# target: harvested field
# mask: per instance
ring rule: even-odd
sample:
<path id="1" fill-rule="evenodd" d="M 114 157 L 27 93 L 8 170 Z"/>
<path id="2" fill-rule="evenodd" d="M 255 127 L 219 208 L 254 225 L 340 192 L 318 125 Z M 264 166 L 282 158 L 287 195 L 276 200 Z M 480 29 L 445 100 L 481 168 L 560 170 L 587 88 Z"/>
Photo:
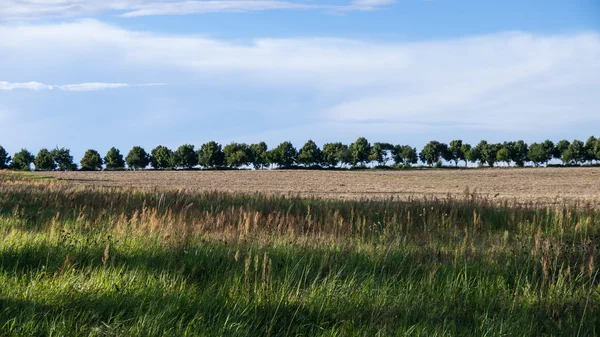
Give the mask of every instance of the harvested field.
<path id="1" fill-rule="evenodd" d="M 209 190 L 237 192 L 259 192 L 342 199 L 381 198 L 437 197 L 442 198 L 449 196 L 457 197 L 464 196 L 467 192 L 498 200 L 551 204 L 564 201 L 589 201 L 595 204 L 600 203 L 600 168 L 532 168 L 518 169 L 497 168 L 487 169 L 376 171 L 317 171 L 295 170 L 253 171 L 168 171 L 84 172 L 45 172 L 37 174 L 56 178 L 78 184 L 111 187 L 130 186 L 143 188 Z"/>

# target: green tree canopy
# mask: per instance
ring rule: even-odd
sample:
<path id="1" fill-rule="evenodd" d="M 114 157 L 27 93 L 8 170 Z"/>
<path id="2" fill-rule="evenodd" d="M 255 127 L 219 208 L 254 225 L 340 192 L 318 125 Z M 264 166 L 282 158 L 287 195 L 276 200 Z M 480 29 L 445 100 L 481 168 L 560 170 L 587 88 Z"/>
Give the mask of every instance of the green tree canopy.
<path id="1" fill-rule="evenodd" d="M 134 146 L 127 155 L 125 159 L 128 167 L 132 169 L 143 169 L 147 167 L 149 163 L 149 156 L 143 148 L 139 146 Z"/>
<path id="2" fill-rule="evenodd" d="M 97 151 L 92 149 L 88 149 L 85 153 L 81 161 L 80 162 L 82 171 L 83 170 L 91 171 L 98 170 L 102 170 L 102 166 L 103 162 L 101 156 Z"/>
<path id="3" fill-rule="evenodd" d="M 465 160 L 465 154 L 463 148 L 463 144 L 462 140 L 452 140 L 449 145 L 448 150 L 450 156 L 450 160 L 454 161 L 455 162 L 455 166 L 457 166 L 459 161 Z"/>
<path id="4" fill-rule="evenodd" d="M 497 152 L 500 150 L 501 146 L 500 144 L 491 144 L 484 140 L 482 140 L 476 147 L 480 155 L 480 162 L 488 164 L 492 168 L 497 161 Z"/>
<path id="5" fill-rule="evenodd" d="M 418 162 L 418 154 L 416 148 L 412 147 L 408 145 L 396 145 L 392 151 L 392 156 L 395 164 L 402 164 L 409 165 L 414 164 Z"/>
<path id="6" fill-rule="evenodd" d="M 123 156 L 120 152 L 119 150 L 114 147 L 111 147 L 104 158 L 104 163 L 106 164 L 106 168 L 109 169 L 121 169 L 125 167 L 125 162 Z"/>
<path id="7" fill-rule="evenodd" d="M 516 166 L 521 167 L 523 167 L 526 161 L 527 163 L 528 159 L 528 145 L 522 140 L 518 140 L 520 141 L 515 142 L 513 148 L 513 150 L 511 154 L 511 160 L 515 162 Z"/>
<path id="8" fill-rule="evenodd" d="M 569 146 L 562 154 L 562 161 L 569 164 L 573 163 L 577 164 L 585 162 L 586 156 L 585 145 L 582 141 L 574 140 Z"/>
<path id="9" fill-rule="evenodd" d="M 225 162 L 229 167 L 234 168 L 238 168 L 244 165 L 248 165 L 251 161 L 250 154 L 250 149 L 248 145 L 244 143 L 237 143 L 233 142 L 225 146 L 223 150 L 225 158 Z"/>
<path id="10" fill-rule="evenodd" d="M 355 166 L 359 164 L 362 166 L 368 161 L 371 154 L 371 145 L 366 138 L 360 137 L 353 143 L 349 147 L 351 162 L 352 165 Z"/>
<path id="11" fill-rule="evenodd" d="M 280 167 L 288 167 L 292 165 L 296 162 L 297 156 L 297 151 L 294 147 L 290 141 L 284 141 L 275 148 L 269 151 L 269 160 Z"/>
<path id="12" fill-rule="evenodd" d="M 320 165 L 322 162 L 322 152 L 315 142 L 309 139 L 304 145 L 298 152 L 297 162 L 305 166 Z"/>
<path id="13" fill-rule="evenodd" d="M 343 144 L 340 142 L 333 143 L 328 143 L 323 145 L 323 152 L 322 150 L 323 158 L 323 163 L 330 167 L 334 167 L 339 164 L 346 163 L 349 157 L 349 153 L 348 146 Z"/>
<path id="14" fill-rule="evenodd" d="M 209 141 L 201 146 L 197 153 L 198 159 L 198 163 L 202 166 L 206 168 L 220 167 L 225 165 L 225 156 L 221 145 L 214 141 Z"/>
<path id="15" fill-rule="evenodd" d="M 9 162 L 11 161 L 11 157 L 9 156 L 7 151 L 1 146 L 0 147 L 0 169 L 5 169 L 9 167 Z"/>
<path id="16" fill-rule="evenodd" d="M 71 156 L 69 149 L 65 148 L 60 148 L 56 147 L 51 153 L 58 167 L 58 170 L 63 171 L 72 171 L 77 169 L 77 165 L 73 161 L 73 156 Z"/>
<path id="17" fill-rule="evenodd" d="M 463 143 L 461 147 L 461 149 L 464 155 L 465 166 L 468 166 L 469 161 L 470 162 L 475 163 L 480 160 L 480 154 L 476 151 L 473 149 L 471 145 L 467 143 Z"/>
<path id="18" fill-rule="evenodd" d="M 41 171 L 51 171 L 55 169 L 56 169 L 56 164 L 53 157 L 51 152 L 43 147 L 38 153 L 34 160 L 35 169 Z"/>
<path id="19" fill-rule="evenodd" d="M 426 144 L 419 155 L 421 161 L 431 166 L 439 161 L 441 158 L 448 157 L 448 149 L 447 145 L 434 140 Z"/>
<path id="20" fill-rule="evenodd" d="M 32 162 L 33 164 L 34 158 L 34 156 L 30 152 L 25 149 L 21 149 L 20 151 L 14 154 L 12 161 L 10 165 L 10 169 L 17 170 L 27 171 L 31 169 L 30 166 Z"/>
<path id="21" fill-rule="evenodd" d="M 151 166 L 155 169 L 172 169 L 174 166 L 174 157 L 173 153 L 170 149 L 165 146 L 159 145 L 151 151 L 150 158 L 150 162 Z"/>
<path id="22" fill-rule="evenodd" d="M 595 146 L 597 142 L 597 138 L 593 136 L 592 136 L 587 139 L 587 140 L 584 146 L 585 157 L 585 161 L 587 161 L 591 163 L 595 160 L 598 160 L 595 149 Z"/>
<path id="23" fill-rule="evenodd" d="M 186 144 L 180 146 L 174 153 L 174 165 L 179 168 L 191 169 L 198 165 L 198 156 L 195 150 L 194 145 Z"/>
<path id="24" fill-rule="evenodd" d="M 266 142 L 261 142 L 259 143 L 250 145 L 251 163 L 255 169 L 261 169 L 269 164 L 268 152 L 268 148 Z"/>
<path id="25" fill-rule="evenodd" d="M 562 160 L 563 156 L 563 153 L 569 148 L 570 144 L 571 143 L 567 140 L 562 139 L 564 140 L 559 141 L 556 146 L 553 152 L 553 157 Z"/>

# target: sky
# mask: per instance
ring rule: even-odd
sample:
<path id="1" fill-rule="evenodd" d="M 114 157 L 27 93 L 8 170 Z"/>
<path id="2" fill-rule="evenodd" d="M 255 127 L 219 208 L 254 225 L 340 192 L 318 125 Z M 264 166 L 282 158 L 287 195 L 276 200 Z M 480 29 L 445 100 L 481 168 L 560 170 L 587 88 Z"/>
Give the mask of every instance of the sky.
<path id="1" fill-rule="evenodd" d="M 187 143 L 199 146 L 207 141 L 256 143 L 264 140 L 271 147 L 288 140 L 299 148 L 310 138 L 320 145 L 338 140 L 349 144 L 362 135 L 373 141 L 420 146 L 433 139 L 447 143 L 456 138 L 474 144 L 483 139 L 493 142 L 522 139 L 529 143 L 549 139 L 587 139 L 590 135 L 600 136 L 600 0 L 508 0 L 502 1 L 434 0 L 0 0 L 0 142 L 11 154 L 25 147 L 35 154 L 40 148 L 69 147 L 77 162 L 89 147 L 103 154 L 114 145 L 125 153 L 136 144 L 150 150 L 159 144 L 174 148 Z"/>

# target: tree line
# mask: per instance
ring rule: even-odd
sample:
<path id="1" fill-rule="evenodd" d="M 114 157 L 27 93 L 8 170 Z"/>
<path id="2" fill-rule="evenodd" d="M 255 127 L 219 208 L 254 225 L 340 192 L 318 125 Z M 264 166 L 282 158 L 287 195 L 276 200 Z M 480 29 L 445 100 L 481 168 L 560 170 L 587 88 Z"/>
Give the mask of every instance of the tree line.
<path id="1" fill-rule="evenodd" d="M 448 144 L 431 140 L 419 153 L 415 147 L 377 142 L 372 144 L 362 136 L 349 145 L 338 142 L 324 144 L 320 149 L 314 141 L 309 140 L 298 150 L 288 141 L 283 142 L 273 149 L 269 149 L 264 141 L 256 144 L 232 143 L 224 146 L 214 141 L 207 142 L 196 149 L 194 145 L 186 144 L 172 150 L 165 146 L 159 145 L 149 153 L 141 146 L 134 146 L 125 157 L 117 148 L 111 147 L 103 158 L 98 151 L 91 149 L 86 151 L 78 166 L 73 160 L 69 149 L 58 147 L 52 150 L 42 149 L 35 156 L 26 149 L 22 149 L 11 157 L 0 145 L 0 169 L 30 170 L 33 163 L 35 170 L 45 171 L 56 170 L 66 171 L 73 170 L 95 170 L 144 169 L 150 166 L 155 169 L 231 168 L 252 167 L 256 169 L 303 167 L 325 168 L 344 167 L 388 166 L 392 162 L 394 167 L 409 167 L 420 162 L 429 166 L 441 167 L 443 162 L 452 163 L 456 166 L 463 161 L 466 167 L 469 163 L 492 167 L 500 162 L 510 166 L 524 167 L 528 162 L 536 166 L 547 165 L 552 159 L 558 159 L 565 165 L 579 165 L 587 162 L 591 164 L 600 161 L 600 140 L 593 136 L 585 142 L 562 140 L 555 144 L 549 140 L 539 143 L 528 144 L 521 140 L 515 142 L 489 143 L 484 140 L 473 146 L 460 140 L 453 140 Z"/>

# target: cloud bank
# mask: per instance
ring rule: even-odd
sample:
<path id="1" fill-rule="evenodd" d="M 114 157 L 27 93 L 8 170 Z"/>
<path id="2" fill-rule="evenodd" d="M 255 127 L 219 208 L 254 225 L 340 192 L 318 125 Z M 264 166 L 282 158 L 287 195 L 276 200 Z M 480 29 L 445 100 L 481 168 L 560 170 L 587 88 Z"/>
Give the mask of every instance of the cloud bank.
<path id="1" fill-rule="evenodd" d="M 324 3 L 318 4 L 313 2 L 272 0 L 101 0 L 3 0 L 0 4 L 0 20 L 27 20 L 54 17 L 74 17 L 91 16 L 107 12 L 111 12 L 124 17 L 132 17 L 166 15 L 186 15 L 219 12 L 237 12 L 275 10 L 316 10 L 339 11 L 369 11 L 393 4 L 396 0 L 355 0 L 344 5 L 336 5 Z"/>
<path id="2" fill-rule="evenodd" d="M 84 20 L 78 22 L 42 25 L 0 26 L 0 74 L 13 81 L 0 84 L 6 90 L 24 87 L 35 90 L 54 88 L 62 90 L 88 90 L 104 88 L 106 84 L 50 85 L 39 83 L 17 83 L 25 73 L 46 75 L 39 81 L 56 82 L 55 76 L 68 79 L 118 77 L 125 83 L 167 82 L 179 91 L 172 99 L 184 106 L 196 93 L 184 90 L 188 86 L 204 87 L 227 98 L 231 91 L 264 93 L 251 99 L 257 120 L 273 118 L 259 115 L 270 108 L 281 94 L 287 98 L 303 93 L 311 108 L 301 113 L 282 110 L 278 116 L 289 114 L 289 118 L 326 126 L 328 130 L 372 130 L 373 133 L 401 134 L 418 130 L 428 130 L 429 135 L 436 136 L 431 130 L 455 134 L 467 130 L 482 132 L 513 132 L 521 135 L 548 134 L 561 130 L 600 125 L 600 96 L 596 93 L 600 85 L 600 35 L 594 32 L 550 35 L 516 32 L 417 42 L 379 42 L 330 38 L 270 39 L 236 42 L 195 36 L 158 34 L 128 30 L 94 20 Z M 297 131 L 316 130 L 315 126 Z M 220 104 L 214 104 L 211 109 L 218 110 Z M 178 118 L 174 115 L 170 120 L 175 124 Z M 236 105 L 245 106 L 243 99 Z M 223 106 L 233 103 L 223 100 Z M 165 114 L 173 111 L 165 107 Z"/>
<path id="3" fill-rule="evenodd" d="M 96 91 L 108 89 L 112 89 L 132 87 L 155 86 L 160 86 L 166 84 L 160 83 L 132 84 L 122 83 L 100 83 L 96 82 L 90 83 L 68 84 L 64 85 L 50 85 L 38 82 L 29 82 L 13 83 L 4 81 L 0 81 L 0 90 L 10 91 L 15 90 L 22 89 L 38 91 L 41 90 L 53 90 L 53 89 L 65 91 Z"/>

